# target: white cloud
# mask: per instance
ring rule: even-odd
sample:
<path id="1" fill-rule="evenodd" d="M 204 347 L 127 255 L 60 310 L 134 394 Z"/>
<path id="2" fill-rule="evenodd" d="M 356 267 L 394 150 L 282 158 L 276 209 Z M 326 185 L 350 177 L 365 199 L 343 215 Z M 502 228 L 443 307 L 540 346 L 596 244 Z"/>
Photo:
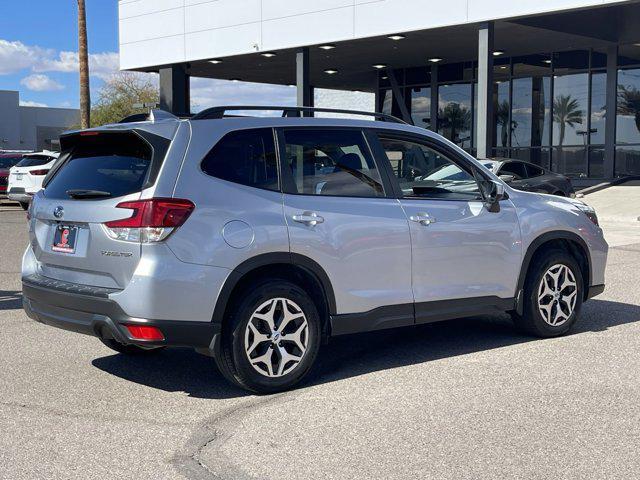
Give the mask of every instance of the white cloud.
<path id="1" fill-rule="evenodd" d="M 46 91 L 53 91 L 65 89 L 64 85 L 63 85 L 52 79 L 46 75 L 42 74 L 32 74 L 22 79 L 20 83 L 29 89 L 29 90 L 41 92 Z"/>
<path id="2" fill-rule="evenodd" d="M 48 105 L 44 103 L 37 102 L 31 101 L 21 100 L 20 102 L 20 106 L 29 107 L 48 107 Z"/>
<path id="3" fill-rule="evenodd" d="M 11 41 L 0 39 L 0 75 L 14 73 L 24 70 L 29 69 L 36 73 L 57 72 L 65 72 L 69 73 L 78 71 L 78 53 L 70 51 L 57 51 L 36 46 L 26 45 L 18 41 Z M 105 52 L 89 54 L 90 74 L 96 78 L 106 79 L 119 70 L 119 61 L 117 52 Z"/>

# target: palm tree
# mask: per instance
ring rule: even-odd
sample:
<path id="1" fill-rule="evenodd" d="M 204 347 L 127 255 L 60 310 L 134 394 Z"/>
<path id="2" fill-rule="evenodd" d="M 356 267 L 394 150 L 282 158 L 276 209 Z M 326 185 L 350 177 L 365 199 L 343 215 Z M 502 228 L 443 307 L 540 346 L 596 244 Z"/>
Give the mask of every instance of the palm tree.
<path id="1" fill-rule="evenodd" d="M 456 144 L 459 140 L 457 137 L 460 131 L 469 130 L 471 122 L 471 110 L 458 103 L 452 102 L 447 104 L 444 108 L 440 110 L 439 115 L 442 130 L 445 131 L 449 130 L 448 135 L 444 135 Z"/>
<path id="2" fill-rule="evenodd" d="M 91 106 L 90 97 L 88 51 L 85 0 L 77 0 L 78 6 L 78 29 L 79 51 L 79 64 L 80 86 L 80 99 L 81 129 L 89 128 L 90 124 L 90 110 Z"/>
<path id="3" fill-rule="evenodd" d="M 636 127 L 640 133 L 640 91 L 634 87 L 628 87 L 620 85 L 618 88 L 618 105 L 617 109 L 619 114 L 624 115 L 634 116 Z"/>
<path id="4" fill-rule="evenodd" d="M 579 104 L 577 100 L 571 98 L 571 95 L 560 95 L 554 100 L 553 107 L 553 118 L 554 122 L 559 124 L 559 140 L 558 145 L 562 146 L 564 141 L 566 130 L 566 126 L 574 127 L 574 125 L 583 123 L 583 111 L 579 108 Z"/>

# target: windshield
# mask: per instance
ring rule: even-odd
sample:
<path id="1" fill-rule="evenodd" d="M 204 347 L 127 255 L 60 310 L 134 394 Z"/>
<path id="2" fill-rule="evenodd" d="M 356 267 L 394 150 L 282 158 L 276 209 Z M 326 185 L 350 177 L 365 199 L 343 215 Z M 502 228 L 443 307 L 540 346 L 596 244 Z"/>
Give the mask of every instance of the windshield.
<path id="1" fill-rule="evenodd" d="M 45 165 L 55 159 L 45 155 L 36 155 L 34 156 L 29 156 L 25 157 L 17 163 L 16 167 L 27 167 L 38 166 Z"/>
<path id="2" fill-rule="evenodd" d="M 6 157 L 0 157 L 0 169 L 8 169 L 16 165 L 22 158 L 22 156 L 8 156 Z"/>
<path id="3" fill-rule="evenodd" d="M 44 192 L 45 196 L 51 198 L 68 199 L 73 197 L 67 192 L 80 191 L 98 191 L 106 194 L 100 197 L 117 197 L 140 191 L 145 182 L 151 161 L 152 149 L 147 143 L 135 134 L 128 133 L 89 137 L 83 137 L 71 151 L 60 167 L 46 184 Z"/>

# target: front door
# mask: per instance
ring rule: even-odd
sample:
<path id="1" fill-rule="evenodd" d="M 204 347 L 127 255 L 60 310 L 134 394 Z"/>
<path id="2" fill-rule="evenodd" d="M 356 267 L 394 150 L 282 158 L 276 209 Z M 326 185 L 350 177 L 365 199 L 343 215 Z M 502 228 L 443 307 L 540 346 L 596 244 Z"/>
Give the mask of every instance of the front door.
<path id="1" fill-rule="evenodd" d="M 284 190 L 284 211 L 289 232 L 291 252 L 304 256 L 316 262 L 324 269 L 334 289 L 337 315 L 333 322 L 334 334 L 413 324 L 413 298 L 411 286 L 411 252 L 409 226 L 399 201 L 388 194 L 362 131 L 358 129 L 302 128 L 285 128 L 279 132 Z"/>
<path id="2" fill-rule="evenodd" d="M 409 221 L 412 241 L 412 282 L 416 305 L 416 319 L 418 323 L 451 316 L 463 316 L 465 312 L 474 313 L 493 307 L 506 308 L 513 303 L 522 255 L 518 220 L 515 208 L 509 200 L 501 200 L 499 211 L 491 212 L 486 207 L 473 171 L 474 165 L 448 145 L 439 145 L 437 140 L 400 137 L 379 133 L 380 146 L 390 163 L 394 178 L 398 180 L 398 192 L 402 206 Z"/>

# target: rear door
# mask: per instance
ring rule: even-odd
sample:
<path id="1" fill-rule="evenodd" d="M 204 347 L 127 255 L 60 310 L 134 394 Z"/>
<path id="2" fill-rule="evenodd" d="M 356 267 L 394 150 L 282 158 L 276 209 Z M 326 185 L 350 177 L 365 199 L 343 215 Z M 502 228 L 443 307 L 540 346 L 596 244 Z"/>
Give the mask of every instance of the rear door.
<path id="1" fill-rule="evenodd" d="M 412 276 L 417 322 L 431 321 L 437 313 L 457 312 L 452 316 L 458 316 L 466 309 L 473 311 L 482 304 L 502 304 L 501 299 L 513 299 L 521 262 L 521 247 L 519 226 L 515 208 L 509 200 L 501 201 L 499 212 L 491 212 L 486 208 L 470 163 L 451 148 L 433 139 L 382 132 L 378 135 L 380 155 L 385 155 L 389 161 L 393 176 L 396 180 L 401 203 L 410 225 L 412 244 Z"/>
<path id="2" fill-rule="evenodd" d="M 123 132 L 87 132 L 63 140 L 63 157 L 45 181 L 45 188 L 36 195 L 32 207 L 30 227 L 30 241 L 39 264 L 39 273 L 47 277 L 80 284 L 113 288 L 124 288 L 135 271 L 141 256 L 141 244 L 112 239 L 104 227 L 105 222 L 126 218 L 132 216 L 132 210 L 116 207 L 121 202 L 139 199 L 143 190 L 153 185 L 167 149 L 169 140 L 142 132 L 127 131 Z"/>
<path id="3" fill-rule="evenodd" d="M 364 133 L 361 129 L 315 128 L 286 128 L 279 131 L 280 156 L 284 189 L 284 210 L 289 233 L 291 251 L 314 260 L 325 270 L 333 286 L 338 314 L 373 314 L 342 317 L 334 322 L 334 333 L 345 333 L 352 330 L 368 330 L 414 323 L 411 284 L 411 250 L 408 224 L 398 200 L 391 194 L 371 153 Z"/>

